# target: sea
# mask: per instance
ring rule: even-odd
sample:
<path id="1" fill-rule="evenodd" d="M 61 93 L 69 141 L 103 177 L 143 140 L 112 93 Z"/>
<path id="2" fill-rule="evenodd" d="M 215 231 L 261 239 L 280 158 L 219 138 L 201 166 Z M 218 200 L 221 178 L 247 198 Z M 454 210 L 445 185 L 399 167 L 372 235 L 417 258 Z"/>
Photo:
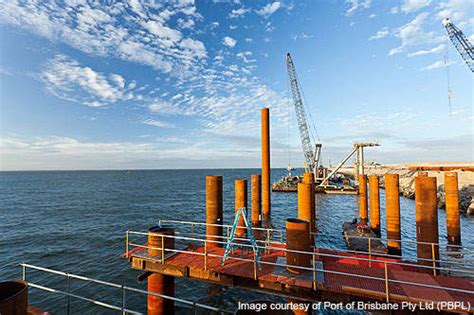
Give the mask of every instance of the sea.
<path id="1" fill-rule="evenodd" d="M 141 272 L 131 269 L 126 259 L 121 256 L 125 250 L 125 234 L 127 230 L 146 232 L 148 228 L 157 225 L 160 219 L 205 222 L 205 176 L 210 175 L 222 175 L 224 179 L 224 222 L 231 225 L 234 211 L 234 180 L 238 178 L 250 179 L 251 174 L 260 173 L 260 169 L 195 169 L 191 170 L 122 170 L 100 171 L 42 171 L 0 172 L 0 281 L 22 278 L 21 262 L 146 290 L 146 282 L 139 282 L 137 278 Z M 317 194 L 317 227 L 320 234 L 317 240 L 318 247 L 341 249 L 346 249 L 341 228 L 344 221 L 349 221 L 358 216 L 358 196 Z M 238 302 L 248 302 L 258 300 L 287 301 L 281 297 L 177 278 L 175 288 L 176 297 L 235 311 Z M 72 293 L 120 306 L 122 302 L 121 291 L 85 281 L 71 280 L 69 284 Z M 274 228 L 284 229 L 286 218 L 297 217 L 297 194 L 272 192 L 272 205 L 271 223 Z M 67 314 L 67 297 L 57 292 L 47 292 L 30 287 L 29 303 L 55 314 Z M 416 240 L 414 200 L 401 198 L 402 240 Z M 27 269 L 27 281 L 59 290 L 67 290 L 68 280 L 61 276 Z M 117 311 L 108 310 L 92 303 L 70 298 L 70 309 L 73 314 L 117 314 Z M 461 215 L 462 245 L 474 246 L 474 219 Z M 127 292 L 126 307 L 139 312 L 146 312 L 146 296 L 138 293 Z M 439 209 L 439 226 L 440 242 L 445 244 L 446 222 L 444 209 Z M 207 313 L 199 309 L 195 310 L 186 305 L 176 303 L 177 314 Z M 416 257 L 416 249 L 414 244 L 404 242 L 402 250 L 406 257 Z M 272 183 L 288 173 L 286 169 L 271 169 Z M 385 190 L 381 190 L 381 214 L 385 213 Z M 385 222 L 382 214 L 382 237 L 385 238 Z"/>

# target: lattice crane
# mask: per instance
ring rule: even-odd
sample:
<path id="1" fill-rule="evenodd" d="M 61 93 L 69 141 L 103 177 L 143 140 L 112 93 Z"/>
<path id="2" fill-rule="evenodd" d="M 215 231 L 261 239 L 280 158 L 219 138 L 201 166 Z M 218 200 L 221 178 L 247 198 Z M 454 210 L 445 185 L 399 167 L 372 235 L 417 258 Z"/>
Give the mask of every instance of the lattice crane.
<path id="1" fill-rule="evenodd" d="M 446 18 L 442 21 L 445 27 L 449 37 L 453 44 L 472 72 L 474 72 L 474 49 L 472 45 L 467 38 L 460 29 L 453 24 L 449 18 Z"/>
<path id="2" fill-rule="evenodd" d="M 306 171 L 310 171 L 314 173 L 316 179 L 316 171 L 318 167 L 321 148 L 321 144 L 317 144 L 313 145 L 310 135 L 309 127 L 308 126 L 298 83 L 295 67 L 292 59 L 290 53 L 287 53 L 287 66 L 288 74 L 295 110 L 301 140 L 302 148 L 306 163 L 305 168 Z"/>

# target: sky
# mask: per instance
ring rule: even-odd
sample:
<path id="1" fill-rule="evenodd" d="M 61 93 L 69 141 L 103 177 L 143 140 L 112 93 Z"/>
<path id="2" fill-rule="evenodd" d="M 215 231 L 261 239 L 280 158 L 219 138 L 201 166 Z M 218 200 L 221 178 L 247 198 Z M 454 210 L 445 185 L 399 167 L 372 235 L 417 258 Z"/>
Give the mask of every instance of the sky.
<path id="1" fill-rule="evenodd" d="M 382 146 L 365 150 L 366 160 L 386 163 L 432 161 L 474 161 L 473 84 L 472 73 L 447 37 L 441 21 L 448 16 L 474 44 L 474 2 L 470 0 L 413 0 L 391 1 L 374 0 L 252 1 L 222 0 L 130 1 L 122 2 L 111 0 L 11 1 L 0 1 L 0 170 L 239 168 L 260 166 L 260 108 L 269 106 L 271 118 L 271 151 L 272 167 L 303 166 L 303 157 L 286 68 L 286 52 L 291 53 L 297 72 L 309 124 L 313 130 L 314 142 L 322 142 L 322 164 L 335 164 L 349 153 L 355 141 L 377 141 Z M 451 104 L 447 101 L 450 88 Z"/>

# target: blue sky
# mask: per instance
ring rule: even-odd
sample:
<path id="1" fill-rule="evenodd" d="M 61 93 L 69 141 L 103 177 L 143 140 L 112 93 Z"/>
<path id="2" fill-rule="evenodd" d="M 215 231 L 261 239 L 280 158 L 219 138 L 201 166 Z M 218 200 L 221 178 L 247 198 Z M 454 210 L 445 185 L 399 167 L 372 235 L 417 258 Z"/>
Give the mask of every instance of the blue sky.
<path id="1" fill-rule="evenodd" d="M 388 163 L 412 161 L 473 161 L 473 87 L 472 74 L 446 36 L 441 20 L 448 15 L 474 43 L 474 3 L 468 0 L 338 1 L 190 1 L 92 1 L 71 0 L 67 1 L 0 1 L 1 58 L 0 63 L 1 96 L 0 113 L 0 167 L 5 170 L 260 167 L 260 109 L 265 106 L 271 107 L 272 166 L 302 165 L 303 161 L 296 122 L 289 92 L 285 59 L 286 52 L 292 53 L 304 95 L 305 104 L 317 126 L 317 132 L 323 145 L 322 159 L 325 164 L 335 163 L 348 153 L 354 141 L 376 140 L 383 146 L 366 152 L 367 159 Z M 452 92 L 451 109 L 448 104 L 448 70 Z"/>

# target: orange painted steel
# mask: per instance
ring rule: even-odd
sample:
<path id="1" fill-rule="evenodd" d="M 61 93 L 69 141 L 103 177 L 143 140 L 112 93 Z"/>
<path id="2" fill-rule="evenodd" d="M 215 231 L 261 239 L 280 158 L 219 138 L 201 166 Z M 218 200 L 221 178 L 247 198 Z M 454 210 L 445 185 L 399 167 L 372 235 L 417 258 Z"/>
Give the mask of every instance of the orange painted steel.
<path id="1" fill-rule="evenodd" d="M 262 212 L 263 216 L 268 217 L 271 215 L 271 199 L 270 166 L 270 136 L 269 113 L 269 109 L 264 107 L 261 111 L 261 121 L 262 143 Z"/>
<path id="2" fill-rule="evenodd" d="M 417 174 L 418 177 L 426 177 L 428 176 L 428 172 L 424 171 L 418 171 Z"/>
<path id="3" fill-rule="evenodd" d="M 309 252 L 311 250 L 310 243 L 309 233 L 310 229 L 308 221 L 297 218 L 290 218 L 286 220 L 286 248 L 289 250 L 301 251 L 305 251 Z M 286 261 L 287 265 L 290 265 L 302 267 L 311 267 L 311 255 L 309 254 L 296 253 L 288 251 L 286 254 Z M 295 268 L 287 267 L 287 270 L 293 273 L 297 274 L 301 274 L 304 270 Z"/>
<path id="4" fill-rule="evenodd" d="M 303 178 L 302 182 L 305 183 L 310 184 L 314 184 L 314 174 L 311 172 L 306 172 L 303 174 Z"/>
<path id="5" fill-rule="evenodd" d="M 245 215 L 247 212 L 248 203 L 247 196 L 247 180 L 243 179 L 236 179 L 235 182 L 235 212 L 237 215 L 237 211 L 241 208 L 245 208 Z M 245 226 L 244 218 L 241 216 L 239 219 L 238 223 L 238 227 L 235 234 L 240 237 L 244 236 L 246 231 Z"/>
<path id="6" fill-rule="evenodd" d="M 417 249 L 418 264 L 432 267 L 438 264 L 428 260 L 433 259 L 439 260 L 439 248 L 438 244 L 439 240 L 438 223 L 437 192 L 437 186 L 436 177 L 416 177 L 415 180 L 416 195 L 415 193 L 416 213 Z M 421 272 L 436 272 L 436 270 L 432 270 L 425 268 L 420 268 Z M 420 242 L 435 243 L 435 245 L 427 244 L 419 244 Z"/>
<path id="7" fill-rule="evenodd" d="M 152 273 L 148 278 L 148 291 L 155 293 L 174 297 L 174 277 L 172 276 L 164 275 L 156 273 Z M 165 299 L 157 296 L 152 295 L 148 295 L 147 304 L 147 315 L 163 315 L 174 314 L 174 301 L 169 299 Z"/>
<path id="8" fill-rule="evenodd" d="M 307 172 L 303 174 L 303 178 L 302 182 L 311 185 L 311 214 L 310 229 L 312 233 L 316 233 L 316 201 L 315 188 L 314 173 L 310 172 Z"/>
<path id="9" fill-rule="evenodd" d="M 387 243 L 389 251 L 394 254 L 401 254 L 401 235 L 400 212 L 399 182 L 399 174 L 386 174 L 385 177 L 386 208 L 386 217 Z"/>
<path id="10" fill-rule="evenodd" d="M 369 189 L 370 199 L 369 197 L 370 203 L 370 224 L 371 228 L 376 234 L 380 234 L 380 210 L 379 181 L 379 177 L 375 175 L 371 175 L 373 176 L 369 176 Z"/>
<path id="11" fill-rule="evenodd" d="M 206 224 L 215 224 L 220 226 L 206 225 L 206 239 L 212 241 L 222 241 L 218 236 L 222 236 L 223 232 L 222 225 L 224 224 L 223 219 L 223 180 L 222 176 L 206 176 Z M 207 248 L 223 246 L 219 243 L 211 242 L 207 242 Z"/>
<path id="12" fill-rule="evenodd" d="M 158 226 L 153 227 L 149 228 L 148 239 L 148 243 L 149 247 L 148 250 L 148 254 L 152 256 L 157 256 L 161 259 L 164 254 L 162 253 L 163 245 L 165 249 L 165 253 L 167 248 L 174 249 L 174 239 L 170 237 L 164 237 L 161 235 L 167 235 L 174 236 L 174 230 L 173 228 Z"/>
<path id="13" fill-rule="evenodd" d="M 360 220 L 361 224 L 367 224 L 368 222 L 368 211 L 367 190 L 367 176 L 365 175 L 359 175 L 359 200 Z"/>
<path id="14" fill-rule="evenodd" d="M 174 236 L 174 229 L 170 228 L 157 226 L 149 229 L 148 242 L 148 254 L 151 255 L 160 257 L 160 259 L 164 256 L 163 249 L 166 253 L 166 248 L 174 249 L 174 238 L 164 237 L 161 235 L 169 235 Z M 152 273 L 148 278 L 148 291 L 174 297 L 174 277 L 166 275 L 162 275 L 157 273 Z M 148 295 L 147 302 L 147 313 L 150 315 L 157 315 L 174 314 L 174 301 L 152 295 Z M 150 247 L 158 247 L 158 249 L 152 248 Z"/>
<path id="15" fill-rule="evenodd" d="M 447 238 L 449 243 L 452 244 L 459 245 L 461 242 L 460 217 L 459 204 L 458 177 L 458 174 L 455 172 L 446 172 L 444 177 L 445 193 L 445 202 L 447 226 Z"/>
<path id="16" fill-rule="evenodd" d="M 298 193 L 298 219 L 304 220 L 309 222 L 310 226 L 310 232 L 315 233 L 314 211 L 313 207 L 314 199 L 314 185 L 305 183 L 298 183 L 297 191 Z M 314 240 L 313 233 L 309 235 L 311 244 L 314 244 Z"/>
<path id="17" fill-rule="evenodd" d="M 251 177 L 251 206 L 252 210 L 251 219 L 252 224 L 256 225 L 260 224 L 261 204 L 261 175 L 259 174 L 252 174 Z"/>

